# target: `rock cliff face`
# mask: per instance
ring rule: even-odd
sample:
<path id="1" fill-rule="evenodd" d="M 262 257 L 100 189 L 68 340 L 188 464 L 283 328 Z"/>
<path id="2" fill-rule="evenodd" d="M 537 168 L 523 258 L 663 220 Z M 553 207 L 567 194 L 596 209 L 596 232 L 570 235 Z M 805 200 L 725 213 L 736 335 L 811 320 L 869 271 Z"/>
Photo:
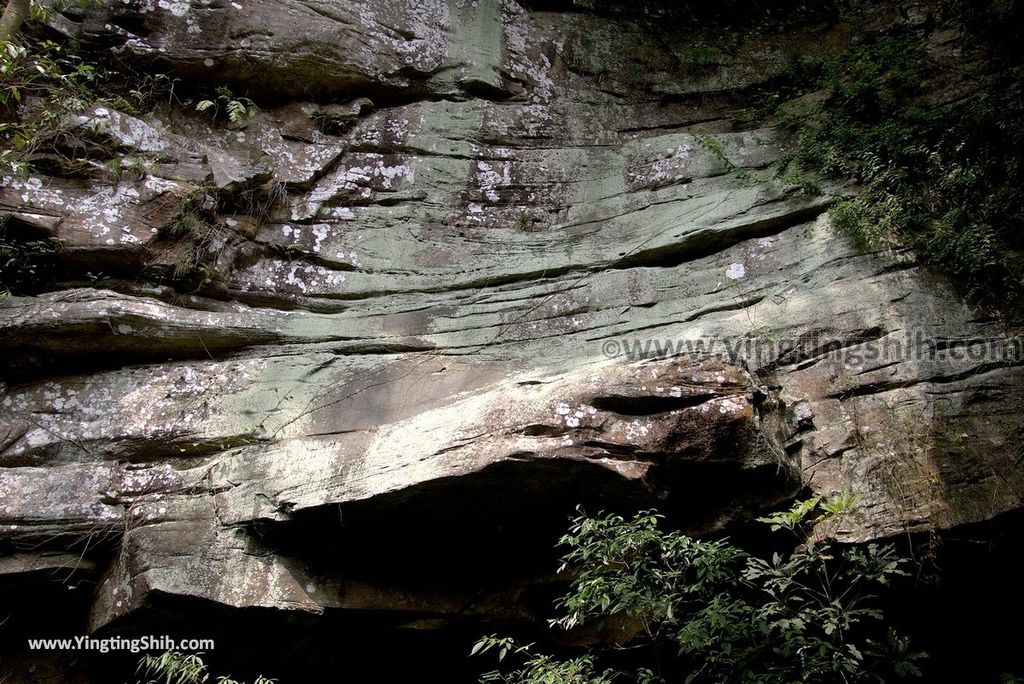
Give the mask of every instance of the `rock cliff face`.
<path id="1" fill-rule="evenodd" d="M 6 383 L 0 402 L 0 571 L 12 592 L 57 577 L 88 597 L 45 599 L 79 629 L 121 634 L 199 625 L 293 629 L 307 646 L 320 625 L 336 625 L 356 643 L 394 633 L 430 653 L 439 632 L 477 634 L 483 624 L 533 624 L 544 617 L 553 581 L 552 545 L 572 509 L 661 507 L 692 532 L 718 531 L 808 491 L 825 495 L 852 491 L 860 504 L 832 535 L 848 543 L 943 530 L 993 518 L 1024 504 L 1024 470 L 1017 466 L 1024 368 L 1000 329 L 904 252 L 865 253 L 831 229 L 825 197 L 805 197 L 779 178 L 791 146 L 773 127 L 742 130 L 729 117 L 746 87 L 767 77 L 788 48 L 830 49 L 845 27 L 808 22 L 740 38 L 723 64 L 695 66 L 690 51 L 714 35 L 658 12 L 495 0 L 238 0 L 124 0 L 52 16 L 51 27 L 112 63 L 144 72 L 173 72 L 196 91 L 224 85 L 262 105 L 242 126 L 228 126 L 176 103 L 139 116 L 97 105 L 66 123 L 133 167 L 120 175 L 3 177 L 0 206 L 12 230 L 63 240 L 46 292 L 11 297 L 0 306 Z"/>

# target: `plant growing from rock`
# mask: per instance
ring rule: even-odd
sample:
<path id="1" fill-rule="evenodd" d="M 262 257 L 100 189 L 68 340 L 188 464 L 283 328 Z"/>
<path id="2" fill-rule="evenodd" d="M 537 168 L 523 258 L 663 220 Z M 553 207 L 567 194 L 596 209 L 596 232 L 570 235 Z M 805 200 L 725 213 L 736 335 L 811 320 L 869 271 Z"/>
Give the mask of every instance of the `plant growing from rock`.
<path id="1" fill-rule="evenodd" d="M 805 170 L 855 183 L 856 194 L 841 194 L 829 213 L 837 229 L 871 250 L 900 245 L 913 248 L 924 260 L 940 267 L 973 295 L 1015 318 L 1021 314 L 1024 274 L 1020 253 L 1024 248 L 1024 197 L 1018 151 L 1024 144 L 1024 90 L 1021 86 L 1024 66 L 1021 49 L 1024 3 L 998 0 L 970 3 L 949 0 L 939 3 L 919 25 L 906 25 L 878 34 L 867 33 L 859 44 L 832 56 L 793 55 L 754 98 L 763 112 L 777 117 L 799 137 L 797 160 Z M 929 39 L 937 27 L 956 33 L 961 57 L 941 56 Z M 978 85 L 953 97 L 942 92 L 951 73 L 961 82 L 969 79 Z"/>
<path id="2" fill-rule="evenodd" d="M 286 185 L 281 181 L 270 180 L 265 183 L 237 191 L 222 201 L 222 210 L 237 214 L 247 215 L 261 223 L 266 222 L 276 210 L 287 202 L 288 196 Z"/>
<path id="3" fill-rule="evenodd" d="M 10 234 L 8 228 L 9 218 L 0 215 L 0 298 L 15 294 L 20 294 L 33 291 L 44 283 L 46 268 L 63 243 L 55 239 L 24 239 Z"/>
<path id="4" fill-rule="evenodd" d="M 204 684 L 210 680 L 210 674 L 201 653 L 189 654 L 171 650 L 158 655 L 147 655 L 140 660 L 137 670 L 146 679 L 139 684 Z M 245 684 L 229 676 L 221 675 L 216 678 L 216 684 Z M 267 678 L 260 675 L 251 684 L 276 684 L 277 680 Z"/>
<path id="5" fill-rule="evenodd" d="M 209 113 L 214 120 L 225 119 L 232 125 L 239 125 L 255 113 L 256 107 L 253 101 L 245 97 L 236 97 L 227 86 L 221 86 L 215 89 L 215 94 L 210 98 L 200 100 L 195 106 L 196 111 Z"/>
<path id="6" fill-rule="evenodd" d="M 8 41 L 0 45 L 0 109 L 6 114 L 0 122 L 0 159 L 15 173 L 24 173 L 33 165 L 45 159 L 64 172 L 79 170 L 87 166 L 87 158 L 94 155 L 95 144 L 82 136 L 85 132 L 73 125 L 69 117 L 83 110 L 97 99 L 91 88 L 94 75 L 93 67 L 68 51 L 66 47 L 51 41 L 29 42 L 23 45 Z"/>
<path id="7" fill-rule="evenodd" d="M 794 682 L 881 682 L 921 675 L 917 664 L 924 655 L 913 651 L 907 639 L 885 625 L 878 594 L 904 573 L 904 562 L 892 546 L 842 547 L 809 541 L 805 527 L 841 514 L 855 505 L 851 495 L 828 501 L 816 497 L 762 520 L 774 528 L 798 532 L 799 547 L 766 558 L 743 550 L 726 540 L 697 540 L 679 532 L 660 530 L 662 515 L 644 511 L 630 519 L 617 515 L 578 516 L 560 543 L 568 549 L 561 569 L 574 576 L 568 593 L 557 602 L 562 614 L 551 625 L 568 630 L 584 625 L 615 625 L 634 634 L 622 647 L 592 648 L 582 655 L 567 658 L 543 654 L 508 637 L 487 636 L 476 643 L 473 654 L 493 653 L 510 669 L 487 672 L 480 681 L 522 684 L 602 684 L 613 681 L 654 682 L 756 682 L 760 684 L 790 684 Z"/>
<path id="8" fill-rule="evenodd" d="M 217 279 L 219 275 L 213 265 L 221 249 L 226 245 L 228 237 L 218 225 L 216 217 L 217 201 L 210 187 L 200 185 L 192 188 L 180 199 L 175 216 L 160 230 L 160 237 L 168 241 L 172 253 L 177 254 L 170 279 L 178 286 L 194 291 Z"/>

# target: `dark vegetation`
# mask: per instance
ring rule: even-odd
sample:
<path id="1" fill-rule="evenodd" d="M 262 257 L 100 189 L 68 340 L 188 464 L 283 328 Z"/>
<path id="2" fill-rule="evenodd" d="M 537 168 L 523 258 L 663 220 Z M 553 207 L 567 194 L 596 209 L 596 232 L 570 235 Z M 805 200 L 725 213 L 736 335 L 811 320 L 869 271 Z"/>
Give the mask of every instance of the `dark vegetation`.
<path id="1" fill-rule="evenodd" d="M 754 118 L 774 117 L 798 139 L 797 160 L 802 168 L 842 183 L 852 181 L 830 212 L 837 227 L 867 248 L 906 246 L 950 276 L 971 296 L 1012 320 L 1020 320 L 1024 303 L 1024 174 L 1019 157 L 1024 145 L 1024 8 L 1018 0 L 940 3 L 920 17 L 907 17 L 884 31 L 865 34 L 860 42 L 835 55 L 792 55 L 778 74 L 753 94 Z M 854 7 L 846 18 L 856 23 L 859 14 Z"/>
<path id="2" fill-rule="evenodd" d="M 132 153 L 122 149 L 99 128 L 81 124 L 76 118 L 91 107 L 102 106 L 134 116 L 143 116 L 159 106 L 171 106 L 226 127 L 239 125 L 256 110 L 252 101 L 220 86 L 211 93 L 190 90 L 167 74 L 143 74 L 123 64 L 101 69 L 91 64 L 81 47 L 73 42 L 59 43 L 32 33 L 24 33 L 2 43 L 0 64 L 0 178 L 24 182 L 33 172 L 71 180 L 96 180 L 115 183 L 126 176 L 156 174 L 161 155 Z M 34 294 L 54 287 L 59 276 L 62 284 L 99 284 L 114 289 L 142 278 L 168 284 L 183 294 L 202 290 L 216 296 L 220 275 L 215 267 L 218 248 L 240 237 L 216 224 L 221 214 L 244 214 L 262 222 L 286 197 L 282 185 L 270 182 L 219 194 L 201 183 L 186 184 L 174 220 L 161 231 L 155 257 L 144 263 L 119 264 L 117 273 L 87 272 L 61 260 L 61 241 L 42 225 L 21 225 L 16 216 L 6 215 L 0 223 L 0 294 Z M 33 4 L 35 15 L 43 11 Z"/>
<path id="3" fill-rule="evenodd" d="M 551 625 L 566 630 L 596 626 L 618 635 L 618 646 L 594 648 L 574 657 L 552 657 L 507 637 L 491 636 L 478 641 L 473 653 L 494 652 L 507 669 L 488 672 L 481 680 L 514 684 L 604 684 L 610 682 L 750 682 L 778 684 L 797 682 L 882 682 L 920 676 L 919 662 L 926 656 L 912 648 L 909 640 L 887 625 L 878 595 L 894 581 L 909 574 L 893 546 L 837 547 L 811 541 L 806 535 L 813 525 L 827 524 L 854 505 L 853 497 L 841 497 L 833 502 L 810 499 L 762 520 L 776 530 L 794 534 L 789 550 L 761 556 L 747 552 L 727 540 L 703 541 L 658 528 L 662 517 L 649 511 L 630 518 L 614 515 L 576 518 L 560 544 L 567 549 L 562 567 L 573 579 L 568 592 L 557 602 L 561 612 Z"/>
<path id="4" fill-rule="evenodd" d="M 837 227 L 869 249 L 905 246 L 952 277 L 968 295 L 1015 322 L 1024 310 L 1024 185 L 1017 152 L 1024 147 L 1024 11 L 1021 0 L 944 0 L 916 7 L 883 30 L 866 25 L 852 32 L 859 37 L 849 48 L 833 54 L 793 54 L 769 81 L 745 95 L 754 106 L 740 115 L 752 119 L 774 118 L 798 138 L 796 160 L 802 169 L 847 185 L 831 212 Z M 24 35 L 0 53 L 0 163 L 15 174 L 32 168 L 56 176 L 108 175 L 144 170 L 145 161 L 126 158 L 67 124 L 68 116 L 98 103 L 138 116 L 164 101 L 185 105 L 228 125 L 240 123 L 253 109 L 253 102 L 220 86 L 211 93 L 191 93 L 171 76 L 96 70 L 76 53 L 76 47 Z M 774 30 L 791 24 L 857 24 L 877 14 L 878 3 L 786 0 L 747 2 L 726 1 L 718 3 L 682 3 L 656 7 L 652 21 L 722 25 L 727 37 Z M 45 239 L 19 243 L 0 235 L 2 291 L 37 292 L 44 283 L 22 265 L 46 260 L 60 246 Z M 209 264 L 198 262 L 208 230 L 187 230 L 171 238 L 201 237 L 163 277 L 185 292 L 215 281 Z M 714 66 L 722 49 L 699 45 L 679 52 L 697 67 Z M 628 5 L 596 0 L 574 4 L 577 9 L 605 13 L 632 12 Z M 790 173 L 785 177 L 807 191 L 816 186 L 808 176 Z M 25 98 L 33 101 L 32 111 L 14 115 Z M 183 207 L 182 227 L 192 211 Z"/>
<path id="5" fill-rule="evenodd" d="M 845 188 L 831 212 L 837 227 L 870 249 L 906 246 L 951 276 L 971 296 L 1015 319 L 1024 305 L 1024 179 L 1018 156 L 1024 147 L 1024 11 L 1019 0 L 945 1 L 923 16 L 867 36 L 845 51 L 828 56 L 793 55 L 777 76 L 751 94 L 755 119 L 774 118 L 798 139 L 794 163 Z M 659 529 L 657 516 L 649 514 L 630 519 L 613 516 L 578 519 L 563 540 L 571 583 L 555 627 L 618 629 L 625 637 L 620 647 L 608 646 L 569 656 L 549 656 L 505 637 L 487 637 L 476 651 L 501 655 L 508 668 L 488 675 L 490 681 L 529 682 L 687 681 L 698 682 L 886 681 L 917 674 L 921 658 L 907 638 L 887 628 L 881 594 L 909 568 L 890 547 L 846 548 L 810 543 L 801 535 L 776 555 L 749 552 L 727 541 L 702 541 Z M 133 91 L 115 88 L 113 76 L 97 72 L 70 47 L 28 37 L 0 53 L 0 163 L 13 175 L 31 168 L 60 176 L 128 173 L 122 158 L 96 139 L 66 126 L 67 115 L 101 102 L 137 115 L 176 95 L 173 79 L 138 75 Z M 245 204 L 255 216 L 270 210 L 280 189 L 271 187 L 242 197 L 220 198 L 201 187 L 181 200 L 180 210 L 161 236 L 169 243 L 187 243 L 168 280 L 190 289 L 217 277 L 205 257 L 214 241 L 227 238 L 215 229 L 217 211 Z M 30 293 L 42 289 L 61 244 L 32 228 L 7 221 L 0 225 L 0 291 Z M 685 9 L 694 21 L 718 21 L 749 12 L 776 22 L 855 18 L 858 3 L 735 2 L 689 4 Z M 252 103 L 221 88 L 195 106 L 214 120 L 236 123 Z M 798 533 L 809 517 L 839 515 L 820 502 L 772 519 L 770 523 Z M 150 673 L 188 681 L 172 657 L 149 661 Z M 26 98 L 36 100 L 35 116 L 14 116 L 15 108 Z M 697 51 L 694 61 L 713 63 L 714 54 Z M 181 656 L 194 675 L 203 664 Z M 807 191 L 815 185 L 804 177 L 798 184 Z"/>

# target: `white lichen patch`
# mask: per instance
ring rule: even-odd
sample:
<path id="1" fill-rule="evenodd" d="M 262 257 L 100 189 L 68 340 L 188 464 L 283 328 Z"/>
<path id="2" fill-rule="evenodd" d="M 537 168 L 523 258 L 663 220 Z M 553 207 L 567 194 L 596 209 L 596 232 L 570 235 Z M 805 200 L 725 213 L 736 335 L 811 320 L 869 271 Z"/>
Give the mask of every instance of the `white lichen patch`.
<path id="1" fill-rule="evenodd" d="M 745 411 L 749 405 L 746 401 L 740 398 L 728 397 L 723 397 L 710 400 L 700 405 L 699 410 L 703 413 L 716 413 L 724 415 Z"/>
<path id="2" fill-rule="evenodd" d="M 264 290 L 306 295 L 328 294 L 341 291 L 341 286 L 347 282 L 347 275 L 320 265 L 303 262 L 282 262 L 272 259 L 261 259 L 254 264 L 233 274 L 237 286 L 244 291 Z"/>
<path id="3" fill-rule="evenodd" d="M 245 130 L 235 132 L 236 142 L 245 146 L 240 150 L 242 154 L 248 153 L 252 147 L 256 147 L 267 156 L 274 171 L 275 180 L 287 184 L 308 185 L 331 168 L 344 151 L 344 146 L 332 141 L 318 131 L 313 131 L 312 138 L 313 144 L 283 138 L 279 127 L 262 118 L 255 118 Z"/>
<path id="4" fill-rule="evenodd" d="M 744 278 L 746 275 L 746 266 L 742 263 L 737 262 L 729 265 L 726 270 L 726 277 L 732 280 L 738 280 Z"/>
<path id="5" fill-rule="evenodd" d="M 593 416 L 597 414 L 597 408 L 580 403 L 574 408 L 567 403 L 563 402 L 558 402 L 554 408 L 554 419 L 558 424 L 563 425 L 569 428 L 576 428 L 580 427 L 587 417 Z"/>
<path id="6" fill-rule="evenodd" d="M 650 420 L 635 419 L 620 425 L 619 428 L 624 433 L 625 439 L 629 442 L 636 440 L 641 440 L 647 437 L 653 428 L 653 422 Z"/>
<path id="7" fill-rule="evenodd" d="M 177 17 L 184 17 L 191 9 L 191 4 L 188 0 L 184 1 L 176 0 L 177 1 L 167 0 L 158 0 L 157 5 L 160 9 L 166 10 Z"/>
<path id="8" fill-rule="evenodd" d="M 298 204 L 291 208 L 291 221 L 301 221 L 317 218 L 354 218 L 353 210 L 346 203 L 371 204 L 378 193 L 392 192 L 405 185 L 411 185 L 415 179 L 414 169 L 407 163 L 398 161 L 394 156 L 367 153 L 350 155 L 352 160 L 363 162 L 340 168 L 320 179 Z"/>
<path id="9" fill-rule="evenodd" d="M 656 188 L 686 180 L 690 176 L 689 163 L 693 149 L 691 145 L 683 143 L 669 149 L 645 167 L 638 163 L 630 164 L 630 169 L 627 173 L 627 180 L 630 186 L 635 188 L 648 186 Z"/>
<path id="10" fill-rule="evenodd" d="M 499 188 L 512 184 L 511 171 L 511 164 L 503 162 L 494 162 L 478 161 L 476 164 L 474 184 L 477 192 L 482 198 L 491 203 L 498 203 L 500 199 Z"/>
<path id="11" fill-rule="evenodd" d="M 150 124 L 121 112 L 103 107 L 96 107 L 84 113 L 71 117 L 72 123 L 80 128 L 87 129 L 94 134 L 106 137 L 121 147 L 145 153 L 153 153 L 165 151 L 170 147 L 170 142 Z"/>
<path id="12" fill-rule="evenodd" d="M 529 84 L 530 102 L 537 104 L 550 102 L 555 92 L 555 83 L 551 75 L 552 65 L 549 57 L 543 50 L 531 49 L 538 39 L 533 27 L 529 25 L 529 15 L 520 8 L 511 7 L 512 3 L 504 3 L 503 21 L 505 45 L 507 53 L 506 66 L 513 77 Z"/>
<path id="13" fill-rule="evenodd" d="M 7 449 L 7 454 L 63 453 L 80 458 L 85 448 L 94 458 L 110 449 L 125 450 L 134 439 L 142 446 L 149 440 L 170 444 L 177 438 L 193 441 L 204 436 L 236 435 L 237 421 L 221 422 L 216 407 L 218 400 L 251 384 L 246 375 L 265 364 L 260 359 L 251 361 L 196 365 L 166 365 L 94 375 L 85 380 L 51 381 L 28 385 L 5 396 L 0 405 L 0 425 L 26 425 L 25 434 Z M 107 482 L 99 491 L 110 489 Z M 115 487 L 124 491 L 126 484 Z M 75 420 L 66 420 L 69 413 Z"/>
<path id="14" fill-rule="evenodd" d="M 23 204 L 42 213 L 63 216 L 59 235 L 69 247 L 84 245 L 98 245 L 111 246 L 140 244 L 154 238 L 155 232 L 145 221 L 148 208 L 155 198 L 178 187 L 176 183 L 147 176 L 145 181 L 140 185 L 125 181 L 112 185 L 97 184 L 89 187 L 86 194 L 76 188 L 64 188 L 44 184 L 38 177 L 30 177 L 24 180 L 7 176 L 2 179 L 7 191 L 16 193 Z"/>

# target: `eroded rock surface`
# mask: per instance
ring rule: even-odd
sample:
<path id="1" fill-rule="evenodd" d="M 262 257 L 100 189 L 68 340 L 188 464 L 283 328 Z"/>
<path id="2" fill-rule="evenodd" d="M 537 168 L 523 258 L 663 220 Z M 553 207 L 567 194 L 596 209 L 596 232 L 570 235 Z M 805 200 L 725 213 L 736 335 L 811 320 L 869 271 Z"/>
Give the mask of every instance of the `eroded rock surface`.
<path id="1" fill-rule="evenodd" d="M 118 178 L 4 177 L 0 207 L 22 231 L 61 238 L 60 272 L 49 292 L 9 298 L 0 308 L 9 383 L 0 402 L 0 574 L 68 566 L 76 548 L 103 548 L 89 627 L 123 625 L 156 601 L 196 599 L 232 609 L 260 607 L 300 613 L 383 612 L 399 621 L 479 616 L 539 620 L 521 592 L 552 580 L 546 551 L 575 504 L 612 508 L 665 507 L 693 532 L 716 530 L 785 501 L 803 487 L 826 497 L 850 490 L 860 504 L 833 534 L 842 541 L 863 541 L 983 521 L 1024 504 L 1019 456 L 1022 358 L 996 323 L 980 316 L 905 253 L 863 253 L 829 226 L 826 197 L 806 197 L 780 179 L 790 146 L 775 129 L 740 130 L 729 121 L 730 97 L 766 74 L 784 42 L 827 45 L 828 30 L 810 27 L 765 40 L 712 70 L 694 70 L 675 46 L 641 18 L 525 7 L 511 0 L 375 2 L 160 2 L 133 0 L 53 17 L 54 28 L 141 65 L 246 91 L 265 105 L 240 128 L 227 128 L 200 114 L 164 107 L 140 118 L 106 108 L 86 111 L 79 122 L 134 165 Z M 186 209 L 203 218 L 183 236 L 176 233 Z M 408 559 L 437 555 L 421 572 Z M 183 262 L 194 280 L 174 279 Z"/>

